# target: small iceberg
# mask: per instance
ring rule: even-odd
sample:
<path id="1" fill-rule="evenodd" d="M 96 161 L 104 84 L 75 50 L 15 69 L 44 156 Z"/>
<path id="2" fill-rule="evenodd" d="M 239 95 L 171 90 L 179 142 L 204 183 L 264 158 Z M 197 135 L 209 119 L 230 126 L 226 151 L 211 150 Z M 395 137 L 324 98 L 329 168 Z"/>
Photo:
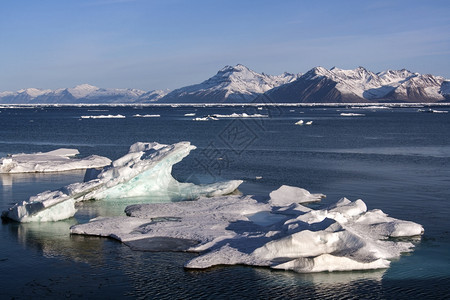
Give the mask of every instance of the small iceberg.
<path id="1" fill-rule="evenodd" d="M 155 143 L 134 143 L 127 154 L 116 160 L 109 166 L 98 172 L 87 170 L 84 182 L 72 184 L 55 191 L 47 191 L 32 197 L 28 200 L 17 204 L 2 213 L 2 218 L 8 218 L 19 222 L 50 221 L 57 221 L 72 217 L 76 212 L 75 203 L 84 200 L 110 199 L 157 196 L 168 201 L 191 200 L 203 196 L 209 197 L 222 195 L 231 193 L 241 184 L 242 180 L 235 180 L 204 185 L 197 185 L 190 183 L 180 183 L 171 176 L 172 166 L 180 161 L 196 148 L 188 142 L 181 142 L 171 145 Z"/>
<path id="2" fill-rule="evenodd" d="M 268 116 L 269 115 L 255 114 L 240 113 L 242 114 L 237 113 L 234 113 L 226 115 L 220 114 L 214 114 L 213 116 L 217 118 L 267 118 Z"/>
<path id="3" fill-rule="evenodd" d="M 418 109 L 418 112 L 433 113 L 448 113 L 448 111 L 439 110 L 429 109 Z"/>
<path id="4" fill-rule="evenodd" d="M 312 125 L 313 121 L 309 121 L 305 122 L 302 120 L 300 120 L 296 122 L 295 125 L 301 125 L 299 126 L 304 125 Z"/>
<path id="5" fill-rule="evenodd" d="M 127 118 L 123 115 L 119 114 L 115 115 L 84 115 L 80 117 L 83 119 L 102 119 L 119 118 Z"/>
<path id="6" fill-rule="evenodd" d="M 139 204 L 129 206 L 124 210 L 128 216 L 93 219 L 89 223 L 71 226 L 71 234 L 77 234 L 110 237 L 118 240 L 134 249 L 167 251 L 170 246 L 172 251 L 183 251 L 196 252 L 201 254 L 186 262 L 185 269 L 202 269 L 222 265 L 244 265 L 269 267 L 274 269 L 289 270 L 301 273 L 380 269 L 389 268 L 390 260 L 399 258 L 402 253 L 411 252 L 415 245 L 404 239 L 393 239 L 399 237 L 409 237 L 423 234 L 423 227 L 413 222 L 400 220 L 390 217 L 378 209 L 368 210 L 366 204 L 361 200 L 351 201 L 345 198 L 328 207 L 316 210 L 303 205 L 303 203 L 320 200 L 324 195 L 311 193 L 298 187 L 284 186 L 272 192 L 268 201 L 259 201 L 249 196 L 230 195 L 211 198 L 201 198 L 196 201 L 188 201 L 169 203 Z"/>
<path id="7" fill-rule="evenodd" d="M 144 115 L 137 114 L 133 115 L 133 117 L 144 118 L 156 118 L 161 116 L 158 114 L 146 114 Z"/>
<path id="8" fill-rule="evenodd" d="M 350 117 L 361 116 L 365 116 L 365 114 L 355 113 L 340 113 L 340 116 Z"/>
<path id="9" fill-rule="evenodd" d="M 220 120 L 217 117 L 208 115 L 209 116 L 201 117 L 197 117 L 192 120 L 194 121 L 205 121 L 216 120 Z"/>
<path id="10" fill-rule="evenodd" d="M 111 164 L 111 160 L 105 157 L 94 155 L 79 159 L 74 157 L 80 152 L 76 149 L 61 148 L 53 151 L 27 154 L 15 154 L 0 158 L 0 173 L 29 173 L 52 172 L 61 172 L 75 170 L 94 168 L 101 168 Z"/>

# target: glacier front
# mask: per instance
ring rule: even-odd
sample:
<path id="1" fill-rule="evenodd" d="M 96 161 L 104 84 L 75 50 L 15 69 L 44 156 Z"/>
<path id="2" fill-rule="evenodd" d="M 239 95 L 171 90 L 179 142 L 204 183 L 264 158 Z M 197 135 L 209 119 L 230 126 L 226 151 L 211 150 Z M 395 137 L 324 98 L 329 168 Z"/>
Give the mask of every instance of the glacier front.
<path id="1" fill-rule="evenodd" d="M 144 143 L 138 142 L 131 146 L 128 153 L 115 161 L 109 166 L 98 172 L 87 170 L 84 182 L 71 184 L 55 191 L 46 191 L 15 205 L 2 213 L 2 217 L 20 222 L 49 221 L 59 221 L 73 216 L 76 212 L 76 202 L 93 199 L 103 199 L 156 196 L 167 201 L 171 201 L 195 199 L 201 196 L 217 196 L 231 193 L 241 184 L 242 180 L 236 180 L 203 185 L 197 185 L 190 183 L 180 183 L 171 176 L 172 166 L 180 161 L 196 148 L 188 142 L 181 142 L 170 145 L 155 143 Z"/>
<path id="2" fill-rule="evenodd" d="M 195 201 L 130 205 L 125 209 L 127 216 L 107 218 L 96 218 L 85 224 L 81 224 L 71 227 L 72 234 L 112 237 L 136 250 L 147 251 L 183 251 L 196 252 L 200 254 L 186 263 L 185 269 L 202 269 L 220 265 L 242 265 L 261 266 L 304 273 L 328 271 L 338 271 L 380 269 L 388 268 L 391 260 L 399 257 L 402 253 L 411 251 L 414 246 L 411 242 L 394 238 L 415 236 L 423 234 L 423 227 L 413 222 L 400 220 L 388 216 L 379 209 L 369 210 L 362 200 L 351 201 L 345 198 L 330 206 L 322 209 L 312 209 L 300 203 L 317 201 L 325 195 L 319 194 L 311 194 L 307 191 L 296 187 L 283 186 L 279 189 L 271 193 L 269 201 L 259 201 L 249 196 L 233 195 L 209 198 L 201 198 Z"/>

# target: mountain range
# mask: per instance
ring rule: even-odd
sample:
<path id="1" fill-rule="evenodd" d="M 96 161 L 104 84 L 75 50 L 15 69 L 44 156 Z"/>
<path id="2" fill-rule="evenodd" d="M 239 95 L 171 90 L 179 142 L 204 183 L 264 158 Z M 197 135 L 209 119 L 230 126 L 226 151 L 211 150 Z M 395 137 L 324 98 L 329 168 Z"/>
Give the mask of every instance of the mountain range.
<path id="1" fill-rule="evenodd" d="M 360 67 L 353 70 L 345 70 L 334 67 L 328 70 L 322 67 L 316 67 L 303 74 L 284 73 L 277 76 L 254 72 L 243 65 L 239 64 L 235 66 L 227 66 L 218 71 L 216 75 L 200 83 L 173 90 L 153 90 L 148 92 L 136 89 L 105 89 L 86 84 L 79 85 L 73 88 L 68 88 L 53 90 L 47 90 L 32 88 L 25 89 L 14 92 L 0 92 L 0 103 L 19 104 L 40 104 L 63 103 L 69 104 L 86 103 L 238 103 L 262 102 L 287 103 L 345 103 L 356 102 L 360 103 L 395 102 L 422 102 L 433 103 L 450 101 L 450 81 L 442 77 L 428 74 L 424 75 L 406 70 L 391 70 L 375 73 Z"/>

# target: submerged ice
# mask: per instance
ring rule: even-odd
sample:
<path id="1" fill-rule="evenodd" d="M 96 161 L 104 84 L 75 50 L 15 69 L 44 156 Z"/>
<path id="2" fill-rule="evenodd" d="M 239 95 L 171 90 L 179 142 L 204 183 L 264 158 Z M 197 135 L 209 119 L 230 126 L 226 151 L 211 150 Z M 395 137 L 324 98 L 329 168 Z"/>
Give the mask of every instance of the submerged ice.
<path id="1" fill-rule="evenodd" d="M 131 146 L 128 153 L 115 161 L 109 166 L 104 168 L 101 172 L 87 171 L 85 178 L 85 182 L 72 184 L 55 191 L 47 191 L 32 197 L 27 201 L 19 203 L 2 213 L 2 217 L 12 219 L 20 222 L 47 221 L 56 221 L 72 217 L 76 212 L 75 203 L 83 200 L 157 196 L 168 201 L 194 199 L 203 196 L 215 196 L 227 194 L 232 192 L 243 182 L 239 180 L 222 182 L 205 185 L 197 185 L 190 183 L 180 183 L 171 176 L 172 166 L 180 161 L 196 148 L 188 142 L 181 142 L 170 145 L 160 144 L 156 143 L 136 143 Z"/>
<path id="2" fill-rule="evenodd" d="M 239 196 L 235 195 L 210 198 L 201 198 L 196 201 L 168 203 L 131 205 L 125 209 L 127 216 L 108 218 L 96 218 L 85 224 L 76 225 L 71 228 L 71 234 L 79 234 L 112 237 L 135 249 L 147 251 L 170 250 L 198 252 L 200 255 L 187 262 L 184 266 L 189 269 L 201 269 L 219 265 L 233 265 L 238 264 L 268 267 L 299 272 L 314 272 L 377 269 L 389 267 L 391 259 L 397 258 L 404 252 L 412 251 L 413 244 L 403 240 L 396 240 L 391 238 L 415 236 L 423 234 L 423 226 L 412 222 L 400 220 L 390 217 L 378 209 L 368 211 L 365 203 L 361 200 L 351 201 L 345 198 L 326 208 L 314 210 L 301 203 L 321 200 L 323 194 L 311 194 L 307 191 L 296 187 L 283 186 L 271 193 L 269 201 L 258 201 L 250 196 Z"/>

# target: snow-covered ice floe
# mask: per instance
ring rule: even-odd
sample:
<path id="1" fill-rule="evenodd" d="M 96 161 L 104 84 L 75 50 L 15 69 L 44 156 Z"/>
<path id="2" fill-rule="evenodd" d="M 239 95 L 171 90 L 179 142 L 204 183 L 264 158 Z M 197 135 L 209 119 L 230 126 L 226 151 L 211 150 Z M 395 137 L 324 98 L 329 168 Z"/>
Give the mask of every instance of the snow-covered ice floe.
<path id="1" fill-rule="evenodd" d="M 85 182 L 72 184 L 55 191 L 47 191 L 32 197 L 27 201 L 19 203 L 2 213 L 2 217 L 22 222 L 45 221 L 56 221 L 72 217 L 76 212 L 75 202 L 93 199 L 111 199 L 135 197 L 158 196 L 169 201 L 193 199 L 203 196 L 217 196 L 231 193 L 241 184 L 242 180 L 236 180 L 203 185 L 197 185 L 190 183 L 180 183 L 171 176 L 172 166 L 180 161 L 196 148 L 188 142 L 181 142 L 170 145 L 160 144 L 156 143 L 136 143 L 131 146 L 128 154 L 116 160 L 109 166 L 100 171 L 88 170 L 85 177 Z"/>
<path id="2" fill-rule="evenodd" d="M 429 109 L 418 109 L 418 112 L 434 113 L 448 113 L 448 111 L 439 110 Z"/>
<path id="3" fill-rule="evenodd" d="M 355 116 L 365 116 L 365 114 L 355 113 L 340 113 L 340 116 L 344 116 L 348 117 Z"/>
<path id="4" fill-rule="evenodd" d="M 296 122 L 295 125 L 312 125 L 313 121 L 309 121 L 305 122 L 302 120 L 300 120 Z"/>
<path id="5" fill-rule="evenodd" d="M 84 115 L 80 117 L 83 119 L 102 119 L 119 118 L 127 118 L 123 115 L 119 114 L 115 115 Z"/>
<path id="6" fill-rule="evenodd" d="M 196 121 L 201 121 L 220 120 L 214 116 L 212 116 L 208 115 L 208 116 L 201 117 L 197 117 L 191 120 Z"/>
<path id="7" fill-rule="evenodd" d="M 268 118 L 268 115 L 256 114 L 238 113 L 234 113 L 226 115 L 220 114 L 214 114 L 213 116 L 217 118 Z"/>
<path id="8" fill-rule="evenodd" d="M 156 118 L 161 116 L 158 114 L 146 114 L 144 115 L 137 114 L 133 115 L 133 117 L 144 118 Z"/>
<path id="9" fill-rule="evenodd" d="M 215 114 L 202 117 L 197 117 L 192 120 L 196 121 L 201 121 L 218 120 L 221 118 L 268 118 L 268 115 L 257 114 L 237 113 L 234 113 L 230 114 L 225 114 L 227 115 L 221 114 Z"/>
<path id="10" fill-rule="evenodd" d="M 26 173 L 49 172 L 60 172 L 74 170 L 93 168 L 101 168 L 110 164 L 111 160 L 105 157 L 94 155 L 79 159 L 77 158 L 72 158 L 80 153 L 77 149 L 71 149 L 62 148 L 47 152 L 41 152 L 29 154 L 13 154 L 6 157 L 0 158 L 0 173 Z"/>
<path id="11" fill-rule="evenodd" d="M 263 266 L 276 269 L 291 270 L 302 273 L 311 272 L 359 270 L 389 268 L 390 260 L 397 258 L 404 252 L 412 252 L 413 244 L 403 239 L 393 238 L 414 236 L 423 234 L 423 227 L 418 224 L 389 217 L 379 209 L 367 210 L 366 204 L 361 200 L 351 201 L 345 198 L 326 208 L 320 209 L 313 209 L 301 204 L 305 202 L 318 201 L 325 195 L 310 193 L 306 190 L 297 187 L 284 186 L 271 193 L 269 201 L 259 201 L 249 196 L 230 195 L 211 198 L 201 198 L 196 201 L 150 204 L 140 204 L 128 206 L 125 211 L 127 216 L 93 219 L 89 223 L 72 226 L 71 233 L 75 234 L 111 237 L 120 241 L 136 250 L 149 251 L 182 251 L 197 252 L 201 254 L 186 262 L 185 267 L 189 269 L 202 269 L 220 265 L 237 265 Z"/>

